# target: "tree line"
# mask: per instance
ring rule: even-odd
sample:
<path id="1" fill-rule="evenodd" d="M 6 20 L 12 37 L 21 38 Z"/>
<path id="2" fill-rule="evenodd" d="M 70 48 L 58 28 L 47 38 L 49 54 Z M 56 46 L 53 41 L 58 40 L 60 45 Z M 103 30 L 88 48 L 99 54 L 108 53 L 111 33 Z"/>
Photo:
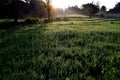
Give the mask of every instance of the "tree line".
<path id="1" fill-rule="evenodd" d="M 103 5 L 100 9 L 99 4 L 94 4 L 93 2 L 91 3 L 84 4 L 83 3 L 82 8 L 77 7 L 79 6 L 74 6 L 66 8 L 65 10 L 58 8 L 54 9 L 53 5 L 51 4 L 51 0 L 43 0 L 45 1 L 41 0 L 0 0 L 0 18 L 10 18 L 14 19 L 14 22 L 17 22 L 19 18 L 32 17 L 38 17 L 42 18 L 43 17 L 47 17 L 49 21 L 50 19 L 51 21 L 52 16 L 56 14 L 56 15 L 59 14 L 64 14 L 62 15 L 67 14 L 65 15 L 70 14 L 83 14 L 89 16 L 90 18 L 94 15 L 98 13 L 103 13 L 107 11 L 105 10 L 108 9 L 104 6 Z M 111 9 L 108 11 L 106 12 L 110 13 L 120 13 L 120 2 L 118 2 L 113 9 Z"/>
<path id="2" fill-rule="evenodd" d="M 113 9 L 111 9 L 108 11 L 109 13 L 118 14 L 120 13 L 120 2 L 118 2 Z"/>
<path id="3" fill-rule="evenodd" d="M 48 17 L 48 20 L 50 20 L 50 16 L 52 16 L 53 8 L 51 4 L 50 0 L 44 0 L 46 1 L 40 0 L 0 0 L 0 12 L 1 10 L 0 14 L 0 18 L 10 18 L 14 19 L 15 24 L 17 22 L 19 18 L 32 17 L 40 17 L 40 18 L 44 17 Z"/>
<path id="4" fill-rule="evenodd" d="M 89 16 L 91 18 L 93 16 L 105 17 L 104 16 L 105 13 L 119 14 L 120 12 L 120 2 L 117 3 L 114 8 L 110 9 L 107 11 L 107 7 L 103 5 L 103 6 L 100 7 L 99 4 L 99 2 L 95 3 L 93 2 L 91 3 L 83 4 L 81 8 L 80 9 L 77 5 L 75 6 L 70 6 L 64 10 L 61 8 L 56 8 L 55 10 L 55 14 L 58 15 L 63 15 L 76 14 L 81 14 Z"/>

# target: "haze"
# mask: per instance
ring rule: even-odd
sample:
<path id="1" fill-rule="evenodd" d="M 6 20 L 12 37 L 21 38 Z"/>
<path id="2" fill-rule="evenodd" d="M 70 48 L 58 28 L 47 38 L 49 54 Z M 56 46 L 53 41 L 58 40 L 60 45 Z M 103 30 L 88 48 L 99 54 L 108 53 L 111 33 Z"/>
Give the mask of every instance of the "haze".
<path id="1" fill-rule="evenodd" d="M 108 8 L 107 9 L 113 8 L 118 1 L 119 3 L 119 0 L 52 0 L 52 5 L 53 3 L 54 7 L 59 8 L 68 8 L 66 7 L 71 6 L 78 5 L 80 7 L 83 5 L 81 4 L 90 3 L 93 1 L 95 2 L 95 3 L 99 1 L 100 5 L 100 6 L 104 5 Z"/>

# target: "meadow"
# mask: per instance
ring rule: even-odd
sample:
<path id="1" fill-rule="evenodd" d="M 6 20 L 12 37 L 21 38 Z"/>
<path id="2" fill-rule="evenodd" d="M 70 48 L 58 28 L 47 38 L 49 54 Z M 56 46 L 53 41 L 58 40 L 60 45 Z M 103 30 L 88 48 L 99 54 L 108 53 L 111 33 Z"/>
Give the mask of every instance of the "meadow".
<path id="1" fill-rule="evenodd" d="M 56 21 L 46 24 L 45 23 L 39 24 L 22 25 L 12 26 L 11 28 L 7 29 L 0 29 L 0 80 L 120 80 L 120 19 L 116 18 L 94 18 L 90 19 L 86 17 L 68 17 L 68 21 Z M 1 23 L 5 21 L 6 20 L 0 20 Z"/>

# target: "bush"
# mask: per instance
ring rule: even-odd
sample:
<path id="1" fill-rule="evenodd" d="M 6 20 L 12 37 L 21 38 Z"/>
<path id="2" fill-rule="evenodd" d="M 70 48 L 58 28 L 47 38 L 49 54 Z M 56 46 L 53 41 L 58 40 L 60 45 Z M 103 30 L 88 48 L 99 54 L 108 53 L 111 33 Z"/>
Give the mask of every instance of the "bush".
<path id="1" fill-rule="evenodd" d="M 25 20 L 25 23 L 30 24 L 39 24 L 43 22 L 40 20 L 41 19 L 36 18 L 29 18 Z"/>
<path id="2" fill-rule="evenodd" d="M 72 25 L 75 23 L 71 22 Z"/>
<path id="3" fill-rule="evenodd" d="M 56 18 L 55 21 L 62 21 L 62 19 L 60 18 Z"/>
<path id="4" fill-rule="evenodd" d="M 112 24 L 114 24 L 114 22 L 109 22 Z"/>
<path id="5" fill-rule="evenodd" d="M 44 19 L 43 23 L 48 23 L 50 22 L 46 19 Z"/>
<path id="6" fill-rule="evenodd" d="M 64 21 L 68 21 L 70 20 L 66 17 L 64 17 L 63 19 Z"/>
<path id="7" fill-rule="evenodd" d="M 43 23 L 48 23 L 53 22 L 53 19 L 49 20 L 48 19 L 44 19 Z"/>

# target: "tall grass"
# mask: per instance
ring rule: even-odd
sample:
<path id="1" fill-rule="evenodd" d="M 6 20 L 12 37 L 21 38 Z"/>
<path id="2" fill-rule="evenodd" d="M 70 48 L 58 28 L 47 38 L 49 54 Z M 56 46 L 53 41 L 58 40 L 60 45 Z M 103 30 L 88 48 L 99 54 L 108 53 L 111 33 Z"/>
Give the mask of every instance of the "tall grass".
<path id="1" fill-rule="evenodd" d="M 119 24 L 117 20 L 114 20 L 115 24 L 110 24 L 111 21 L 107 19 L 86 19 L 88 18 L 79 19 L 71 18 L 70 21 L 64 22 L 65 21 L 57 22 L 53 22 L 53 23 L 37 25 L 21 26 L 18 28 L 7 30 L 3 30 L 5 29 L 0 30 L 0 79 L 3 80 L 68 80 L 66 79 L 75 80 L 119 80 L 120 72 L 120 28 Z"/>

